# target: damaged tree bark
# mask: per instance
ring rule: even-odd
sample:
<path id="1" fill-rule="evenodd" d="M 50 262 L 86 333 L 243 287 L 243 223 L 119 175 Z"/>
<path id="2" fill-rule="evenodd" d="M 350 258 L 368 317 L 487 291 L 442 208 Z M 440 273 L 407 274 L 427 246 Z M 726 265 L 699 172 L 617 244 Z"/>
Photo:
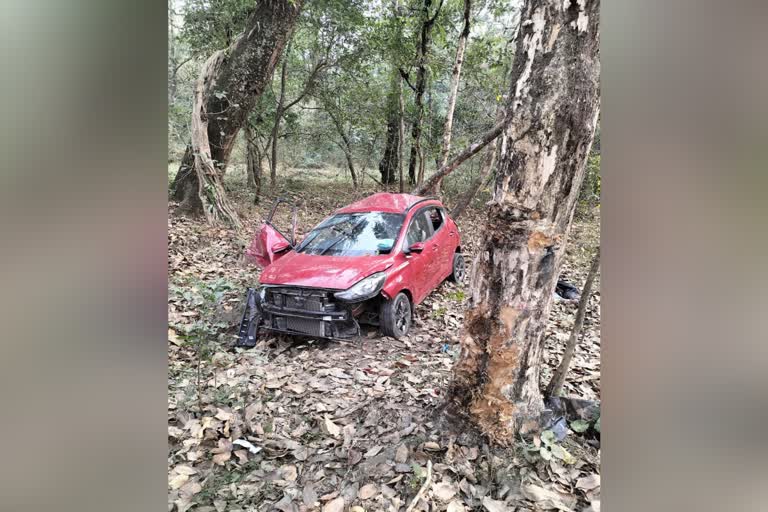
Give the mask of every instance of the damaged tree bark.
<path id="1" fill-rule="evenodd" d="M 268 2 L 259 2 L 247 21 L 245 30 L 228 49 L 224 51 L 215 75 L 211 77 L 211 88 L 205 92 L 203 104 L 205 110 L 211 161 L 219 173 L 224 173 L 237 135 L 253 106 L 271 79 L 276 63 L 294 26 L 303 0 L 275 0 Z M 180 212 L 198 215 L 203 213 L 203 204 L 200 199 L 198 174 L 195 170 L 195 155 L 191 143 L 187 148 L 174 181 L 173 199 L 180 202 Z"/>
<path id="2" fill-rule="evenodd" d="M 491 440 L 500 444 L 511 444 L 516 433 L 524 434 L 540 428 L 539 420 L 544 407 L 539 381 L 543 335 L 564 250 L 599 112 L 599 0 L 526 0 L 522 13 L 506 118 L 515 120 L 504 128 L 493 199 L 489 204 L 482 245 L 473 265 L 470 292 L 471 299 L 461 336 L 461 351 L 449 393 L 453 404 L 466 413 Z"/>
<path id="3" fill-rule="evenodd" d="M 562 392 L 563 385 L 572 359 L 583 324 L 587 307 L 591 293 L 593 282 L 599 268 L 600 254 L 599 246 L 593 260 L 580 297 L 576 316 L 573 329 L 567 342 L 563 357 L 559 365 L 551 379 L 546 392 L 546 396 L 559 396 Z"/>

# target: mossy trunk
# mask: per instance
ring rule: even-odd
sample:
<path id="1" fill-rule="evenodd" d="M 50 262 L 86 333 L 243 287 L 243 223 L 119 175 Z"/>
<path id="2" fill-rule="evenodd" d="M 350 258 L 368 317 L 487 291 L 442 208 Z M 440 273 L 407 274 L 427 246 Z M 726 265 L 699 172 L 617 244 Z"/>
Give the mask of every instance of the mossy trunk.
<path id="1" fill-rule="evenodd" d="M 482 243 L 472 268 L 469 306 L 461 336 L 461 353 L 456 365 L 450 395 L 454 404 L 467 414 L 493 442 L 511 444 L 517 434 L 538 430 L 544 406 L 539 384 L 539 371 L 542 358 L 542 340 L 588 155 L 593 139 L 599 111 L 599 0 L 526 0 L 522 12 L 507 110 L 508 125 L 504 128 L 493 198 L 489 204 Z"/>

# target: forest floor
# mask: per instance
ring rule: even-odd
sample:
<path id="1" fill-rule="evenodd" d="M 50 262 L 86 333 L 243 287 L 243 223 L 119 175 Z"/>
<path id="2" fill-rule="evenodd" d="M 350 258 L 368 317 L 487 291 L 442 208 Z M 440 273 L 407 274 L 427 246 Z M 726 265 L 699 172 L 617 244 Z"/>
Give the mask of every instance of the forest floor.
<path id="1" fill-rule="evenodd" d="M 277 195 L 299 204 L 298 233 L 303 234 L 336 208 L 379 190 L 370 179 L 361 190 L 353 191 L 342 170 L 294 170 L 281 178 L 277 192 L 267 192 L 259 205 L 253 205 L 250 193 L 242 184 L 242 171 L 228 173 L 228 189 L 247 227 L 241 233 L 173 215 L 175 205 L 169 202 L 169 398 L 168 413 L 169 511 L 323 510 L 405 511 L 428 479 L 427 463 L 431 462 L 430 481 L 413 511 L 600 510 L 599 443 L 575 426 L 559 444 L 543 435 L 508 448 L 488 447 L 478 436 L 446 430 L 439 411 L 458 351 L 458 338 L 468 295 L 463 287 L 447 281 L 416 308 L 413 330 L 399 341 L 368 332 L 359 343 L 263 336 L 255 349 L 233 349 L 246 287 L 257 284 L 260 271 L 243 260 L 244 249 Z M 587 312 L 584 329 L 564 389 L 566 395 L 595 400 L 600 398 L 600 297 L 598 281 Z M 574 221 L 561 276 L 581 289 L 595 248 L 599 243 L 599 217 Z M 545 334 L 545 365 L 540 374 L 545 386 L 562 353 L 573 324 L 576 303 L 556 299 Z M 483 221 L 481 198 L 458 222 L 468 259 L 476 254 Z M 286 214 L 278 222 L 289 223 Z"/>

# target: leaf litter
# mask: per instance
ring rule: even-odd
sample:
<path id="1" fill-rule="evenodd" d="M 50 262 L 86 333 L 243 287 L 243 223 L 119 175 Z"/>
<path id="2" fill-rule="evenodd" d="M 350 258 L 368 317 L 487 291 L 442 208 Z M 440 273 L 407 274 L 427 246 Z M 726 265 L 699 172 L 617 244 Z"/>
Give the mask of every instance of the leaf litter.
<path id="1" fill-rule="evenodd" d="M 239 208 L 248 228 L 241 233 L 176 216 L 169 216 L 169 399 L 168 416 L 169 506 L 179 512 L 225 510 L 342 511 L 405 510 L 424 483 L 426 462 L 432 461 L 431 484 L 413 510 L 565 510 L 600 509 L 599 448 L 584 441 L 586 425 L 574 422 L 565 440 L 504 449 L 483 446 L 476 436 L 446 431 L 438 415 L 456 356 L 467 290 L 446 282 L 416 308 L 413 330 L 401 341 L 368 332 L 358 341 L 345 343 L 264 335 L 254 350 L 233 349 L 234 331 L 239 321 L 245 287 L 255 285 L 260 271 L 243 260 L 244 249 L 271 202 L 263 197 L 261 205 Z M 600 293 L 596 285 L 564 390 L 566 395 L 593 400 L 600 399 Z M 562 272 L 562 277 L 580 287 L 586 276 L 593 248 L 599 243 L 599 220 L 574 223 Z M 573 322 L 576 303 L 555 300 L 545 334 L 545 354 L 540 383 L 545 387 L 561 356 Z M 321 192 L 305 189 L 278 191 L 299 204 L 299 234 L 308 229 L 333 210 L 373 191 L 339 194 L 323 202 Z M 471 209 L 459 220 L 465 250 L 471 258 L 479 244 L 483 213 Z M 198 393 L 198 353 L 200 357 L 200 397 Z"/>

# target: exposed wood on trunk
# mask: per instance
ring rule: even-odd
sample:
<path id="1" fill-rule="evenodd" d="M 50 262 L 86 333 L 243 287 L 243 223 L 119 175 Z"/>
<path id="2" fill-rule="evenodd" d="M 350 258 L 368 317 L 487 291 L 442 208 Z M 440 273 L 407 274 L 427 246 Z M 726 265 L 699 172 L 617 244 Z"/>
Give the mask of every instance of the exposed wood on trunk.
<path id="1" fill-rule="evenodd" d="M 592 262 L 591 267 L 580 296 L 578 307 L 573 329 L 567 342 L 563 357 L 558 367 L 554 373 L 547 388 L 546 396 L 557 396 L 561 395 L 566 376 L 571 362 L 584 321 L 586 310 L 592 290 L 593 282 L 599 269 L 600 253 L 599 246 Z"/>
<path id="2" fill-rule="evenodd" d="M 198 193 L 206 218 L 211 225 L 220 220 L 224 220 L 236 228 L 241 228 L 241 223 L 236 212 L 229 202 L 223 187 L 223 174 L 213 163 L 208 135 L 208 119 L 205 107 L 205 93 L 212 88 L 215 78 L 224 59 L 224 53 L 220 51 L 213 54 L 202 67 L 199 78 L 196 82 L 192 113 L 191 131 L 192 147 L 195 158 L 194 166 L 198 181 Z"/>
<path id="3" fill-rule="evenodd" d="M 292 29 L 302 5 L 302 0 L 275 0 L 268 2 L 259 2 L 247 21 L 245 30 L 225 52 L 216 76 L 212 80 L 212 88 L 205 93 L 204 101 L 211 160 L 219 172 L 224 173 L 237 135 L 257 100 L 271 79 L 274 68 Z M 199 187 L 198 176 L 194 169 L 194 156 L 191 144 L 185 153 L 174 181 L 174 199 L 180 202 L 181 213 L 203 214 L 203 206 L 198 193 Z"/>
<path id="4" fill-rule="evenodd" d="M 470 29 L 471 0 L 464 0 L 464 8 L 463 15 L 464 23 L 463 28 L 458 40 L 455 61 L 452 70 L 449 91 L 448 103 L 446 117 L 443 129 L 442 145 L 437 167 L 438 169 L 444 167 L 447 162 L 450 151 L 452 134 L 453 120 L 459 85 L 465 50 Z M 435 186 L 435 192 L 439 193 L 440 181 Z"/>
<path id="5" fill-rule="evenodd" d="M 452 160 L 432 175 L 427 181 L 413 189 L 412 194 L 419 195 L 423 195 L 432 191 L 435 184 L 456 169 L 465 161 L 473 156 L 480 151 L 499 136 L 503 132 L 507 120 L 503 120 L 484 133 L 479 139 L 461 152 Z"/>
<path id="6" fill-rule="evenodd" d="M 417 71 L 416 84 L 412 87 L 416 90 L 414 102 L 416 109 L 416 117 L 412 126 L 412 143 L 409 162 L 409 176 L 410 184 L 413 185 L 417 183 L 416 169 L 417 159 L 420 155 L 423 162 L 423 154 L 421 146 L 421 138 L 423 123 L 424 111 L 423 98 L 426 87 L 427 75 L 427 56 L 431 39 L 431 32 L 443 5 L 443 0 L 441 0 L 432 16 L 430 14 L 432 0 L 423 0 L 422 17 L 423 21 L 421 26 L 419 43 L 417 49 Z M 420 180 L 423 180 L 423 167 L 421 167 Z"/>
<path id="7" fill-rule="evenodd" d="M 528 433 L 541 427 L 539 422 L 544 405 L 538 381 L 542 354 L 542 339 L 551 306 L 552 298 L 599 113 L 599 0 L 525 0 L 512 71 L 512 83 L 506 118 L 514 120 L 504 128 L 493 199 L 489 204 L 482 245 L 472 266 L 470 301 L 461 336 L 461 348 L 449 394 L 454 405 L 469 416 L 492 441 L 502 444 L 512 443 L 516 433 Z"/>

